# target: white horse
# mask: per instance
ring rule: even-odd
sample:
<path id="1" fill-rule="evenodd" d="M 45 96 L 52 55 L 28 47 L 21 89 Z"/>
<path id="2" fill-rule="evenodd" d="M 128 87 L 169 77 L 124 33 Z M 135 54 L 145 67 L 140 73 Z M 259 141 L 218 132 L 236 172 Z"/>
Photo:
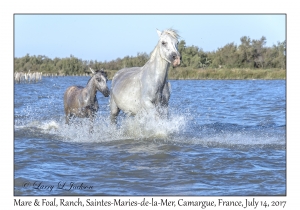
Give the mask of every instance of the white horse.
<path id="1" fill-rule="evenodd" d="M 168 81 L 168 71 L 171 63 L 175 67 L 180 65 L 180 54 L 177 48 L 179 36 L 176 31 L 172 29 L 169 29 L 162 32 L 157 30 L 159 37 L 158 43 L 151 54 L 149 61 L 142 67 L 123 68 L 116 73 L 112 80 L 110 102 L 111 116 L 111 122 L 116 124 L 116 118 L 120 111 L 121 110 L 130 115 L 134 115 L 142 111 L 149 112 L 153 110 L 156 116 L 161 116 L 160 108 L 163 106 L 168 106 L 168 103 L 170 95 L 170 85 Z"/>

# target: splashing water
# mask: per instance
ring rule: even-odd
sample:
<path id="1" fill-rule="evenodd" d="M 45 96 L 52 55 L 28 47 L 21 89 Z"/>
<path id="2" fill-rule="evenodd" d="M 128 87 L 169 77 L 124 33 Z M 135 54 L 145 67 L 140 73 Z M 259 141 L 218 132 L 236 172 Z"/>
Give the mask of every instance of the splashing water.
<path id="1" fill-rule="evenodd" d="M 130 137 L 135 138 L 167 138 L 169 135 L 174 134 L 178 134 L 182 133 L 185 128 L 187 124 L 187 117 L 180 115 L 171 116 L 170 118 L 155 119 L 155 117 L 153 117 L 144 115 L 136 118 L 125 118 L 122 123 L 123 124 L 122 129 L 124 133 Z"/>
<path id="2" fill-rule="evenodd" d="M 49 132 L 53 134 L 58 135 L 65 141 L 82 142 L 101 142 L 117 140 L 132 139 L 136 140 L 147 139 L 167 139 L 170 135 L 179 134 L 187 127 L 188 117 L 183 115 L 173 114 L 168 118 L 164 118 L 156 119 L 155 117 L 151 117 L 151 115 L 141 115 L 133 117 L 120 117 L 118 125 L 111 125 L 109 117 L 97 117 L 94 124 L 93 129 L 93 133 L 90 133 L 89 130 L 90 123 L 88 119 L 75 119 L 69 126 L 62 123 L 54 122 L 52 121 L 47 123 L 40 126 L 45 132 Z"/>
<path id="3" fill-rule="evenodd" d="M 33 113 L 26 112 L 29 117 L 26 124 L 15 126 L 16 129 L 26 129 L 35 133 L 48 134 L 52 135 L 55 139 L 69 142 L 92 143 L 107 142 L 123 140 L 162 140 L 175 143 L 192 144 L 197 144 L 206 147 L 217 147 L 236 148 L 252 146 L 270 146 L 284 148 L 286 143 L 282 139 L 282 135 L 278 135 L 273 129 L 269 132 L 264 131 L 241 128 L 237 126 L 226 124 L 217 124 L 200 125 L 195 122 L 194 118 L 189 111 L 182 111 L 171 109 L 169 117 L 159 118 L 154 117 L 155 115 L 143 114 L 132 117 L 128 117 L 124 115 L 119 116 L 118 125 L 112 125 L 108 116 L 98 116 L 95 120 L 93 127 L 93 133 L 89 133 L 90 127 L 90 121 L 86 118 L 76 118 L 72 120 L 70 125 L 66 125 L 62 116 L 57 120 L 48 120 L 36 119 Z"/>

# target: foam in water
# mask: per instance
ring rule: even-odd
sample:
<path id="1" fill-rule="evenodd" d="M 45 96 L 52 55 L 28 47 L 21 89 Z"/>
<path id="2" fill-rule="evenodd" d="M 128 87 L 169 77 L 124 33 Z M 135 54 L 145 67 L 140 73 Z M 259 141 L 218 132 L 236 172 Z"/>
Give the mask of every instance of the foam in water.
<path id="1" fill-rule="evenodd" d="M 153 116 L 155 115 L 140 115 L 142 116 L 131 117 L 122 119 L 120 128 L 125 135 L 131 138 L 164 138 L 168 137 L 169 134 L 177 133 L 178 135 L 184 129 L 186 124 L 187 124 L 186 118 L 182 115 L 178 115 L 172 116 L 169 118 L 162 118 L 158 119 Z"/>
<path id="2" fill-rule="evenodd" d="M 233 147 L 248 146 L 273 145 L 283 147 L 285 146 L 285 137 L 284 132 L 274 132 L 274 129 L 268 130 L 265 129 L 261 130 L 246 129 L 242 126 L 234 126 L 230 124 L 222 124 L 218 123 L 199 125 L 201 119 L 197 121 L 188 111 L 183 111 L 172 109 L 168 118 L 156 118 L 155 115 L 141 115 L 133 117 L 118 116 L 118 125 L 111 125 L 109 115 L 99 116 L 95 119 L 93 133 L 89 133 L 90 127 L 89 119 L 78 118 L 73 120 L 71 125 L 66 125 L 64 121 L 64 116 L 60 116 L 56 119 L 42 120 L 36 113 L 26 109 L 26 117 L 15 119 L 15 129 L 25 129 L 33 134 L 38 133 L 53 135 L 53 139 L 72 142 L 107 142 L 131 139 L 132 140 L 157 140 L 162 139 L 169 142 L 183 144 L 194 144 L 201 145 L 205 147 Z"/>
<path id="3" fill-rule="evenodd" d="M 54 129 L 55 130 L 59 128 L 59 125 L 56 121 L 52 120 L 48 122 L 44 122 L 40 125 L 37 127 L 43 130 L 50 130 Z"/>
<path id="4" fill-rule="evenodd" d="M 43 130 L 43 132 L 60 136 L 63 141 L 80 142 L 103 142 L 116 140 L 133 139 L 167 139 L 172 134 L 180 134 L 185 128 L 188 121 L 187 117 L 182 114 L 174 114 L 167 118 L 156 118 L 151 115 L 141 115 L 133 117 L 125 117 L 119 116 L 118 121 L 118 125 L 111 125 L 109 117 L 97 117 L 94 123 L 93 129 L 93 133 L 89 133 L 90 127 L 89 119 L 82 118 L 74 119 L 70 125 L 64 124 L 64 119 L 59 122 L 52 120 L 38 125 L 37 127 Z"/>

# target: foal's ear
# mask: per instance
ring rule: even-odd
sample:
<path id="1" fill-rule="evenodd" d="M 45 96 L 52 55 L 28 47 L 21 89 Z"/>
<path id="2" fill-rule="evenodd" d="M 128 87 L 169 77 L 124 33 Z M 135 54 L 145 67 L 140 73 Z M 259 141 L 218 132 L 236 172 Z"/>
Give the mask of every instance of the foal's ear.
<path id="1" fill-rule="evenodd" d="M 157 29 L 156 28 L 158 36 L 160 37 L 162 33 L 162 32 Z"/>

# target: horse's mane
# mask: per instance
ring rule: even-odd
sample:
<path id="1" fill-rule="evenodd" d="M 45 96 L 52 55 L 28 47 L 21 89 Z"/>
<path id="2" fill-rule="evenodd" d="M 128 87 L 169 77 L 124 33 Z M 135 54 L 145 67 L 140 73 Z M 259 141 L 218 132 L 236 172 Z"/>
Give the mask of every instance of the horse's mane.
<path id="1" fill-rule="evenodd" d="M 174 38 L 178 40 L 180 37 L 177 30 L 170 28 L 171 29 L 164 30 L 162 33 L 162 35 L 166 33 L 170 35 Z M 159 44 L 157 44 L 157 45 L 151 53 L 150 57 L 150 61 L 152 61 L 155 57 L 155 55 L 159 46 Z"/>
<path id="2" fill-rule="evenodd" d="M 171 29 L 168 29 L 162 32 L 162 34 L 167 33 L 169 34 L 176 39 L 179 39 L 180 37 L 177 30 L 173 29 L 169 28 Z"/>
<path id="3" fill-rule="evenodd" d="M 94 75 L 90 77 L 90 78 L 87 83 L 88 84 L 95 74 L 96 75 L 98 73 L 100 73 L 105 77 L 107 78 L 107 73 L 105 71 L 101 70 L 96 70 Z"/>

